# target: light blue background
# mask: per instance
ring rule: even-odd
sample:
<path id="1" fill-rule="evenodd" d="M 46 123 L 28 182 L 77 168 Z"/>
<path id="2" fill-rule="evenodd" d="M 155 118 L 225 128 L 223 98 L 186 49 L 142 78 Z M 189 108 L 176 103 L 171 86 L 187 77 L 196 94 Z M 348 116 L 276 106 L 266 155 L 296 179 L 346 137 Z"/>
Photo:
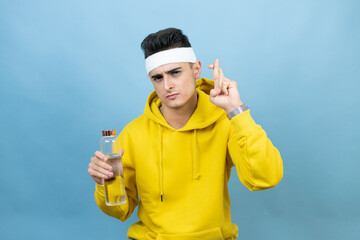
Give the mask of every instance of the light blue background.
<path id="1" fill-rule="evenodd" d="M 212 72 L 205 67 L 219 57 L 225 76 L 237 81 L 242 99 L 252 110 L 252 116 L 265 130 L 282 155 L 284 163 L 284 179 L 275 189 L 259 192 L 250 192 L 238 181 L 235 169 L 229 184 L 232 203 L 232 219 L 239 227 L 239 239 L 328 239 L 360 239 L 360 134 L 359 128 L 360 58 L 360 2 L 347 0 L 257 1 L 36 1 L 0 0 L 0 157 L 1 161 L 0 174 L 0 239 L 98 239 L 102 237 L 125 240 L 128 227 L 137 219 L 136 214 L 123 223 L 102 213 L 97 207 L 93 198 L 94 184 L 87 171 L 90 158 L 98 148 L 102 129 L 116 128 L 118 132 L 131 120 L 142 114 L 148 94 L 152 91 L 152 85 L 146 76 L 140 43 L 148 34 L 167 27 L 180 27 L 189 38 L 203 66 L 203 76 L 212 78 Z"/>

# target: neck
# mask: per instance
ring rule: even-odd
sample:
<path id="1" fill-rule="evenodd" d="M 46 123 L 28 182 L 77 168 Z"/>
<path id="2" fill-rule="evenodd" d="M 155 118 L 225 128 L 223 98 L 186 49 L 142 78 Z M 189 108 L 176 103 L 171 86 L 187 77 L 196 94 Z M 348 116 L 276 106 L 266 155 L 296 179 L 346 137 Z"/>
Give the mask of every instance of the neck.
<path id="1" fill-rule="evenodd" d="M 160 107 L 160 110 L 165 119 L 169 125 L 175 129 L 179 129 L 185 126 L 188 121 L 194 112 L 197 106 L 197 102 L 198 100 L 196 91 L 195 94 L 189 100 L 186 104 L 179 108 L 171 108 L 164 106 L 164 105 Z"/>

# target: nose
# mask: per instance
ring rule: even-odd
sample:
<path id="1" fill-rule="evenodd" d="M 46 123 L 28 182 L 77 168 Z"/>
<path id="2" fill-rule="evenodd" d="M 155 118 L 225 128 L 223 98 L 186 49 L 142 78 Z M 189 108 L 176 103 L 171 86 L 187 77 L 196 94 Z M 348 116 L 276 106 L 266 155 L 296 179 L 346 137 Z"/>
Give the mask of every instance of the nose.
<path id="1" fill-rule="evenodd" d="M 163 84 L 164 82 L 164 88 L 168 91 L 172 90 L 174 87 L 173 81 L 172 81 L 171 77 L 167 76 L 165 76 L 164 79 Z"/>

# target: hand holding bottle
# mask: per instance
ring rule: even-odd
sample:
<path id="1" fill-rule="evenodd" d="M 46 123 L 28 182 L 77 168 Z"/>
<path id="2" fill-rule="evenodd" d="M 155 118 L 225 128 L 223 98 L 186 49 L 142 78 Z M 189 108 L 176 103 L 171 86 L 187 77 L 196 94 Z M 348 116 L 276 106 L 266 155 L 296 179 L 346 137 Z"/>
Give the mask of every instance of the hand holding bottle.
<path id="1" fill-rule="evenodd" d="M 106 155 L 105 155 L 99 151 L 95 151 L 95 156 L 91 157 L 88 170 L 89 175 L 92 177 L 95 182 L 101 185 L 105 184 L 104 183 L 104 179 L 110 179 L 114 176 L 112 166 L 107 163 L 108 159 Z M 121 160 L 120 162 L 119 169 L 118 169 L 121 175 L 123 175 L 123 166 Z M 124 153 L 124 151 L 122 148 L 121 151 L 121 157 Z"/>
<path id="2" fill-rule="evenodd" d="M 91 158 L 91 163 L 90 161 L 88 172 L 95 182 L 99 184 L 104 186 L 105 203 L 109 206 L 112 206 L 124 204 L 126 201 L 125 182 L 123 173 L 123 169 L 122 158 L 124 151 L 123 149 L 119 150 L 119 147 L 116 147 L 116 129 L 106 130 L 102 131 L 103 136 L 100 141 L 100 151 L 95 151 L 95 156 Z"/>

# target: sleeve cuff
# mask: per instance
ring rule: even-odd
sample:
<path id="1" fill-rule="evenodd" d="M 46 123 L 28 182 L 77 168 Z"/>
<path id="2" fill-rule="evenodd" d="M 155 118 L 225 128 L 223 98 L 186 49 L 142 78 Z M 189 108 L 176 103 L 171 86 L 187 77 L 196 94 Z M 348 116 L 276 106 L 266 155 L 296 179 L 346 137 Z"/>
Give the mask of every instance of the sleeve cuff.
<path id="1" fill-rule="evenodd" d="M 97 183 L 96 184 L 96 192 L 102 196 L 106 195 L 104 193 L 104 186 Z"/>
<path id="2" fill-rule="evenodd" d="M 250 129 L 256 126 L 256 124 L 254 120 L 252 118 L 250 114 L 250 110 L 246 110 L 246 111 L 237 115 L 233 117 L 230 121 L 235 130 L 239 132 L 244 131 L 242 130 Z"/>

